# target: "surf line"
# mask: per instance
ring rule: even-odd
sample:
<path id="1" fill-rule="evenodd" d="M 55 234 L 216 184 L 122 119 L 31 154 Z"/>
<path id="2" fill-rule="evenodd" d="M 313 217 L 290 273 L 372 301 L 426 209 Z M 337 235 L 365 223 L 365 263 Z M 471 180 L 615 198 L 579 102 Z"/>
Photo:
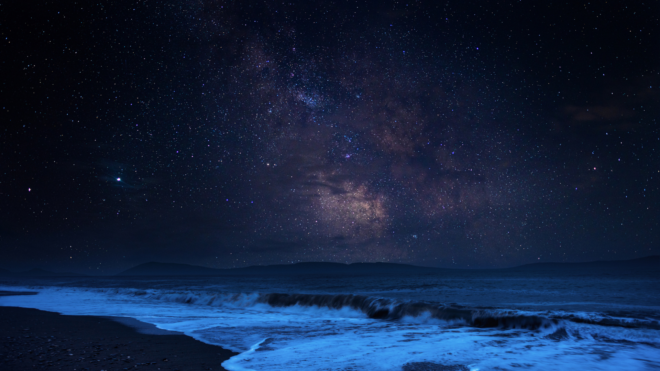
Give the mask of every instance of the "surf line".
<path id="1" fill-rule="evenodd" d="M 256 371 L 256 370 L 245 368 L 238 365 L 238 362 L 246 358 L 249 354 L 254 353 L 257 348 L 262 344 L 271 338 L 266 338 L 251 347 L 249 350 L 232 357 L 221 364 L 221 366 L 231 371 Z"/>

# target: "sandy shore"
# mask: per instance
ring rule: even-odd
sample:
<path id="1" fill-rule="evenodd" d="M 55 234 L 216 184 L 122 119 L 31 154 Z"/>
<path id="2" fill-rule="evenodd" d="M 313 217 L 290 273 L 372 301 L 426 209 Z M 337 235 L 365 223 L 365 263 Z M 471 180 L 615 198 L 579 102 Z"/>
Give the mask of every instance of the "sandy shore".
<path id="1" fill-rule="evenodd" d="M 224 370 L 220 363 L 236 354 L 228 350 L 203 343 L 187 336 L 158 329 L 154 326 L 128 318 L 119 318 L 84 316 L 68 316 L 32 309 L 0 306 L 0 371 L 39 370 L 72 370 L 76 371 L 125 370 Z M 9 294 L 0 292 L 0 297 Z"/>

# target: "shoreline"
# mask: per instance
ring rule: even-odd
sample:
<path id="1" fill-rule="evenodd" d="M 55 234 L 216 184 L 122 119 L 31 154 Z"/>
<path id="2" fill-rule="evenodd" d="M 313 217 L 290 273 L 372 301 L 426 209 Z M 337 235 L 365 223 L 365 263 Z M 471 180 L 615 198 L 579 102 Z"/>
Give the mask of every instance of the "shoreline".
<path id="1" fill-rule="evenodd" d="M 225 370 L 220 364 L 237 353 L 216 346 L 207 344 L 181 333 L 158 329 L 156 326 L 126 317 L 70 316 L 57 313 L 28 308 L 0 306 L 0 371 L 31 370 L 70 370 L 81 371 L 122 370 L 129 369 L 173 371 L 178 370 Z M 4 291 L 0 296 L 8 296 Z"/>

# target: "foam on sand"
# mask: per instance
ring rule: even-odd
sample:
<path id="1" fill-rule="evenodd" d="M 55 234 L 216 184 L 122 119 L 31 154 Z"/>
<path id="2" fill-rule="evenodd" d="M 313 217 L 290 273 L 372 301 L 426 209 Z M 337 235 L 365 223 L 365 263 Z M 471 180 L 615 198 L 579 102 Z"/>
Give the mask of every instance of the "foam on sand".
<path id="1" fill-rule="evenodd" d="M 45 287 L 35 296 L 9 296 L 0 298 L 0 305 L 29 307 L 69 314 L 123 316 L 154 324 L 161 329 L 182 332 L 199 340 L 241 353 L 225 363 L 227 370 L 311 370 L 344 369 L 399 370 L 405 367 L 423 369 L 432 364 L 478 370 L 513 370 L 522 367 L 529 370 L 566 370 L 578 364 L 585 369 L 597 370 L 648 369 L 660 367 L 657 354 L 660 343 L 660 335 L 656 329 L 643 326 L 603 326 L 594 321 L 587 323 L 558 317 L 553 319 L 552 313 L 528 312 L 514 310 L 476 309 L 425 303 L 411 303 L 351 295 L 338 296 L 247 293 L 223 293 L 191 290 L 185 291 L 158 290 L 51 288 Z M 582 314 L 579 318 L 599 318 L 596 314 Z M 442 316 L 457 310 L 460 315 Z"/>

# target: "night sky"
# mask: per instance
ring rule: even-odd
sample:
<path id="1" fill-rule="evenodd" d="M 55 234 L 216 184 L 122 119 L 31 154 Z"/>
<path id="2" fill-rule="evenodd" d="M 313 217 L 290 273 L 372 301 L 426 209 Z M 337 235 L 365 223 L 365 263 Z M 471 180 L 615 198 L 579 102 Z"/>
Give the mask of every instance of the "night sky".
<path id="1" fill-rule="evenodd" d="M 393 262 L 452 268 L 495 268 L 535 262 L 627 259 L 660 253 L 660 6 L 657 1 L 380 1 L 121 1 L 95 3 L 11 1 L 0 4 L 0 107 L 0 267 L 16 270 L 38 267 L 61 271 L 108 274 L 148 261 L 177 262 L 221 268 L 306 261 L 361 262 Z"/>

